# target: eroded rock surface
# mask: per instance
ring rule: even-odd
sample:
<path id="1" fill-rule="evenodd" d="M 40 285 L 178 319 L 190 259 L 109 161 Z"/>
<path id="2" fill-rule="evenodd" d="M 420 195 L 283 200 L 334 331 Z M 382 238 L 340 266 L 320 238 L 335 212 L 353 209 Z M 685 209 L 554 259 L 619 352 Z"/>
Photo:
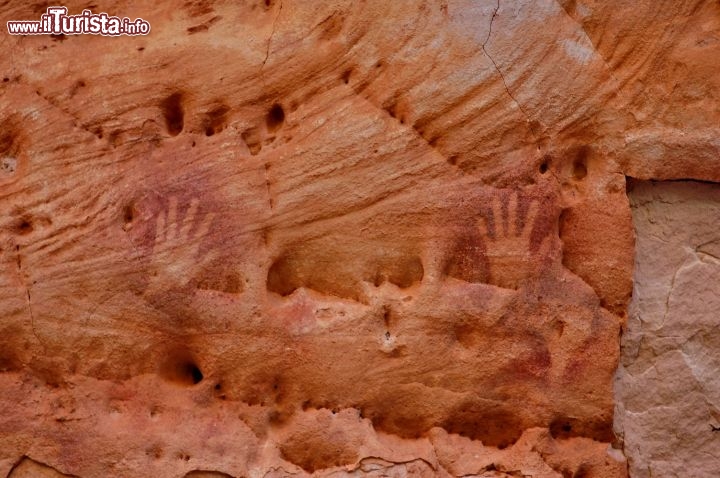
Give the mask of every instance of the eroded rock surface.
<path id="1" fill-rule="evenodd" d="M 292 475 L 626 477 L 626 465 L 613 436 L 613 377 L 619 358 L 619 337 L 632 287 L 633 230 L 624 177 L 719 179 L 717 135 L 720 3 L 715 2 L 473 1 L 270 1 L 197 2 L 121 2 L 92 9 L 147 20 L 153 27 L 148 37 L 48 36 L 2 37 L 0 61 L 0 394 L 0 475 L 6 475 L 25 459 L 79 477 L 285 476 Z M 48 5 L 8 1 L 0 7 L 0 20 L 37 19 Z M 70 1 L 71 14 L 88 5 Z"/>
<path id="2" fill-rule="evenodd" d="M 630 192 L 637 235 L 637 252 L 634 295 L 627 329 L 623 339 L 622 361 L 618 373 L 616 426 L 623 436 L 632 477 L 678 477 L 687 475 L 689 462 L 694 476 L 712 476 L 717 473 L 720 450 L 720 434 L 717 430 L 720 420 L 720 331 L 717 317 L 720 302 L 720 186 L 688 182 L 659 183 L 640 182 Z"/>

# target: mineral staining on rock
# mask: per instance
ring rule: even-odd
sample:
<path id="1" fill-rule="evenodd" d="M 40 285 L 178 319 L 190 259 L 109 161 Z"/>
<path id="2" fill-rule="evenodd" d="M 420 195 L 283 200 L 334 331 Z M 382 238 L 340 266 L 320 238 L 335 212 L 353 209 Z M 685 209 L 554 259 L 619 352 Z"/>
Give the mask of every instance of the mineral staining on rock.
<path id="1" fill-rule="evenodd" d="M 32 470 L 83 477 L 352 475 L 476 476 L 626 476 L 626 464 L 613 433 L 613 377 L 619 358 L 619 337 L 632 287 L 633 233 L 624 175 L 718 180 L 718 170 L 701 161 L 667 162 L 679 147 L 711 155 L 716 122 L 696 123 L 708 105 L 700 100 L 670 109 L 659 92 L 699 68 L 697 84 L 675 90 L 689 98 L 717 97 L 718 77 L 666 45 L 683 45 L 705 58 L 719 58 L 711 38 L 719 17 L 716 3 L 636 2 L 628 13 L 625 4 L 545 1 L 309 2 L 261 0 L 241 2 L 127 3 L 121 8 L 153 25 L 147 38 L 15 36 L 2 43 L 0 108 L 0 477 Z M 2 21 L 32 17 L 39 6 L 14 4 L 0 7 Z M 641 35 L 650 35 L 657 48 L 637 49 Z M 694 135 L 680 136 L 682 122 L 694 120 Z M 605 40 L 621 24 L 627 39 Z M 663 18 L 657 25 L 645 19 L 648 10 Z M 69 3 L 70 13 L 87 6 Z M 669 57 L 680 66 L 666 70 Z"/>

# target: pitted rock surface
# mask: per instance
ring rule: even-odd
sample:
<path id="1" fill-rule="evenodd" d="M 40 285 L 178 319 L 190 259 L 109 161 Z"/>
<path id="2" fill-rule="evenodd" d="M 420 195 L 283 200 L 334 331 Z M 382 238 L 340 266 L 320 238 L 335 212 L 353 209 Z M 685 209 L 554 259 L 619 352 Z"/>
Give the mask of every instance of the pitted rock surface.
<path id="1" fill-rule="evenodd" d="M 720 3 L 713 1 L 472 0 L 408 1 L 182 1 L 93 3 L 92 10 L 148 20 L 150 36 L 4 36 L 0 44 L 0 426 L 0 476 L 156 477 L 211 476 L 440 476 L 627 477 L 627 463 L 613 429 L 613 383 L 632 286 L 634 235 L 625 177 L 719 181 Z M 38 19 L 47 4 L 6 1 L 0 8 L 0 21 Z M 79 14 L 88 3 L 69 1 L 68 11 Z"/>

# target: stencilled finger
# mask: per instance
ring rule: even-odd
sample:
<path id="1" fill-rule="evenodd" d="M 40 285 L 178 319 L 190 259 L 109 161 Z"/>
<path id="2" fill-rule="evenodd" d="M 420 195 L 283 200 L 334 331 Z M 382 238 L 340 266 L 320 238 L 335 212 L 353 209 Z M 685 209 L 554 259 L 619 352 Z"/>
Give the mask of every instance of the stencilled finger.
<path id="1" fill-rule="evenodd" d="M 198 208 L 199 204 L 199 200 L 197 198 L 193 198 L 187 212 L 184 218 L 180 229 L 179 234 L 181 238 L 188 238 L 191 229 L 194 223 Z"/>
<path id="2" fill-rule="evenodd" d="M 443 272 L 445 268 L 446 257 L 446 244 L 451 240 L 447 237 L 428 234 L 427 246 L 425 250 L 421 255 L 421 263 L 423 264 L 424 272 L 422 283 L 437 281 L 443 276 Z"/>
<path id="3" fill-rule="evenodd" d="M 483 216 L 480 216 L 477 221 L 477 227 L 479 232 L 482 237 L 486 239 L 491 240 L 489 233 L 489 226 L 487 217 Z"/>
<path id="4" fill-rule="evenodd" d="M 209 266 L 216 260 L 220 258 L 220 255 L 218 251 L 209 251 L 211 252 L 205 254 L 200 261 L 200 265 L 204 268 Z"/>
<path id="5" fill-rule="evenodd" d="M 359 301 L 364 304 L 369 305 L 376 303 L 381 299 L 378 293 L 377 288 L 373 283 L 364 280 L 359 283 L 360 288 L 359 295 Z"/>
<path id="6" fill-rule="evenodd" d="M 520 236 L 521 230 L 517 223 L 518 213 L 517 215 L 518 205 L 519 192 L 511 193 L 508 203 L 507 230 L 507 235 Z"/>
<path id="7" fill-rule="evenodd" d="M 13 249 L 11 240 L 2 236 L 2 232 L 0 232 L 0 268 L 10 264 L 10 250 Z M 2 282 L 2 276 L 0 273 L 0 285 Z"/>
<path id="8" fill-rule="evenodd" d="M 167 240 L 171 241 L 175 240 L 177 232 L 177 217 L 178 201 L 177 197 L 171 197 L 169 203 L 168 215 L 167 222 Z"/>
<path id="9" fill-rule="evenodd" d="M 549 257 L 552 251 L 553 244 L 554 242 L 554 238 L 553 234 L 547 234 L 541 241 L 541 242 L 536 253 L 537 257 L 544 259 Z"/>
<path id="10" fill-rule="evenodd" d="M 155 241 L 156 244 L 165 242 L 166 238 L 166 220 L 165 215 L 162 210 L 158 215 L 156 220 L 156 224 Z"/>
<path id="11" fill-rule="evenodd" d="M 211 225 L 215 217 L 215 213 L 209 213 L 205 218 L 198 229 L 195 237 L 199 239 L 205 236 L 209 233 Z"/>
<path id="12" fill-rule="evenodd" d="M 507 236 L 507 229 L 503 225 L 502 202 L 501 197 L 494 197 L 492 202 L 493 222 L 495 238 L 499 238 L 503 231 Z"/>
<path id="13" fill-rule="evenodd" d="M 525 218 L 522 234 L 525 236 L 529 236 L 531 233 L 537 217 L 539 210 L 539 205 L 537 201 L 531 201 Z"/>

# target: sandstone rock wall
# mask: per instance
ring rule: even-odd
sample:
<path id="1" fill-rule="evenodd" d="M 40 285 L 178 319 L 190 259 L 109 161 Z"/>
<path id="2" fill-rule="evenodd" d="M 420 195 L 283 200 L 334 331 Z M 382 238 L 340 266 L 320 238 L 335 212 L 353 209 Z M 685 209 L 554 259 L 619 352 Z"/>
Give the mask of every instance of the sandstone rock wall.
<path id="1" fill-rule="evenodd" d="M 716 185 L 682 182 L 663 183 L 641 182 L 630 191 L 637 237 L 637 250 L 634 294 L 626 332 L 623 338 L 623 353 L 616 384 L 617 392 L 616 426 L 624 441 L 632 477 L 712 476 L 717 473 L 720 450 L 720 436 L 716 430 L 720 417 L 720 381 L 717 376 L 720 365 L 720 333 L 717 314 L 720 298 L 720 188 Z"/>
<path id="2" fill-rule="evenodd" d="M 80 477 L 283 476 L 287 475 L 626 477 L 626 462 L 613 431 L 613 383 L 632 285 L 634 236 L 624 177 L 720 181 L 718 130 L 720 6 L 716 1 L 413 1 L 197 1 L 68 3 L 71 13 L 87 8 L 149 21 L 150 36 L 2 36 L 0 62 L 0 458 L 0 476 L 56 472 Z M 47 4 L 6 1 L 0 7 L 0 21 L 39 18 Z"/>

